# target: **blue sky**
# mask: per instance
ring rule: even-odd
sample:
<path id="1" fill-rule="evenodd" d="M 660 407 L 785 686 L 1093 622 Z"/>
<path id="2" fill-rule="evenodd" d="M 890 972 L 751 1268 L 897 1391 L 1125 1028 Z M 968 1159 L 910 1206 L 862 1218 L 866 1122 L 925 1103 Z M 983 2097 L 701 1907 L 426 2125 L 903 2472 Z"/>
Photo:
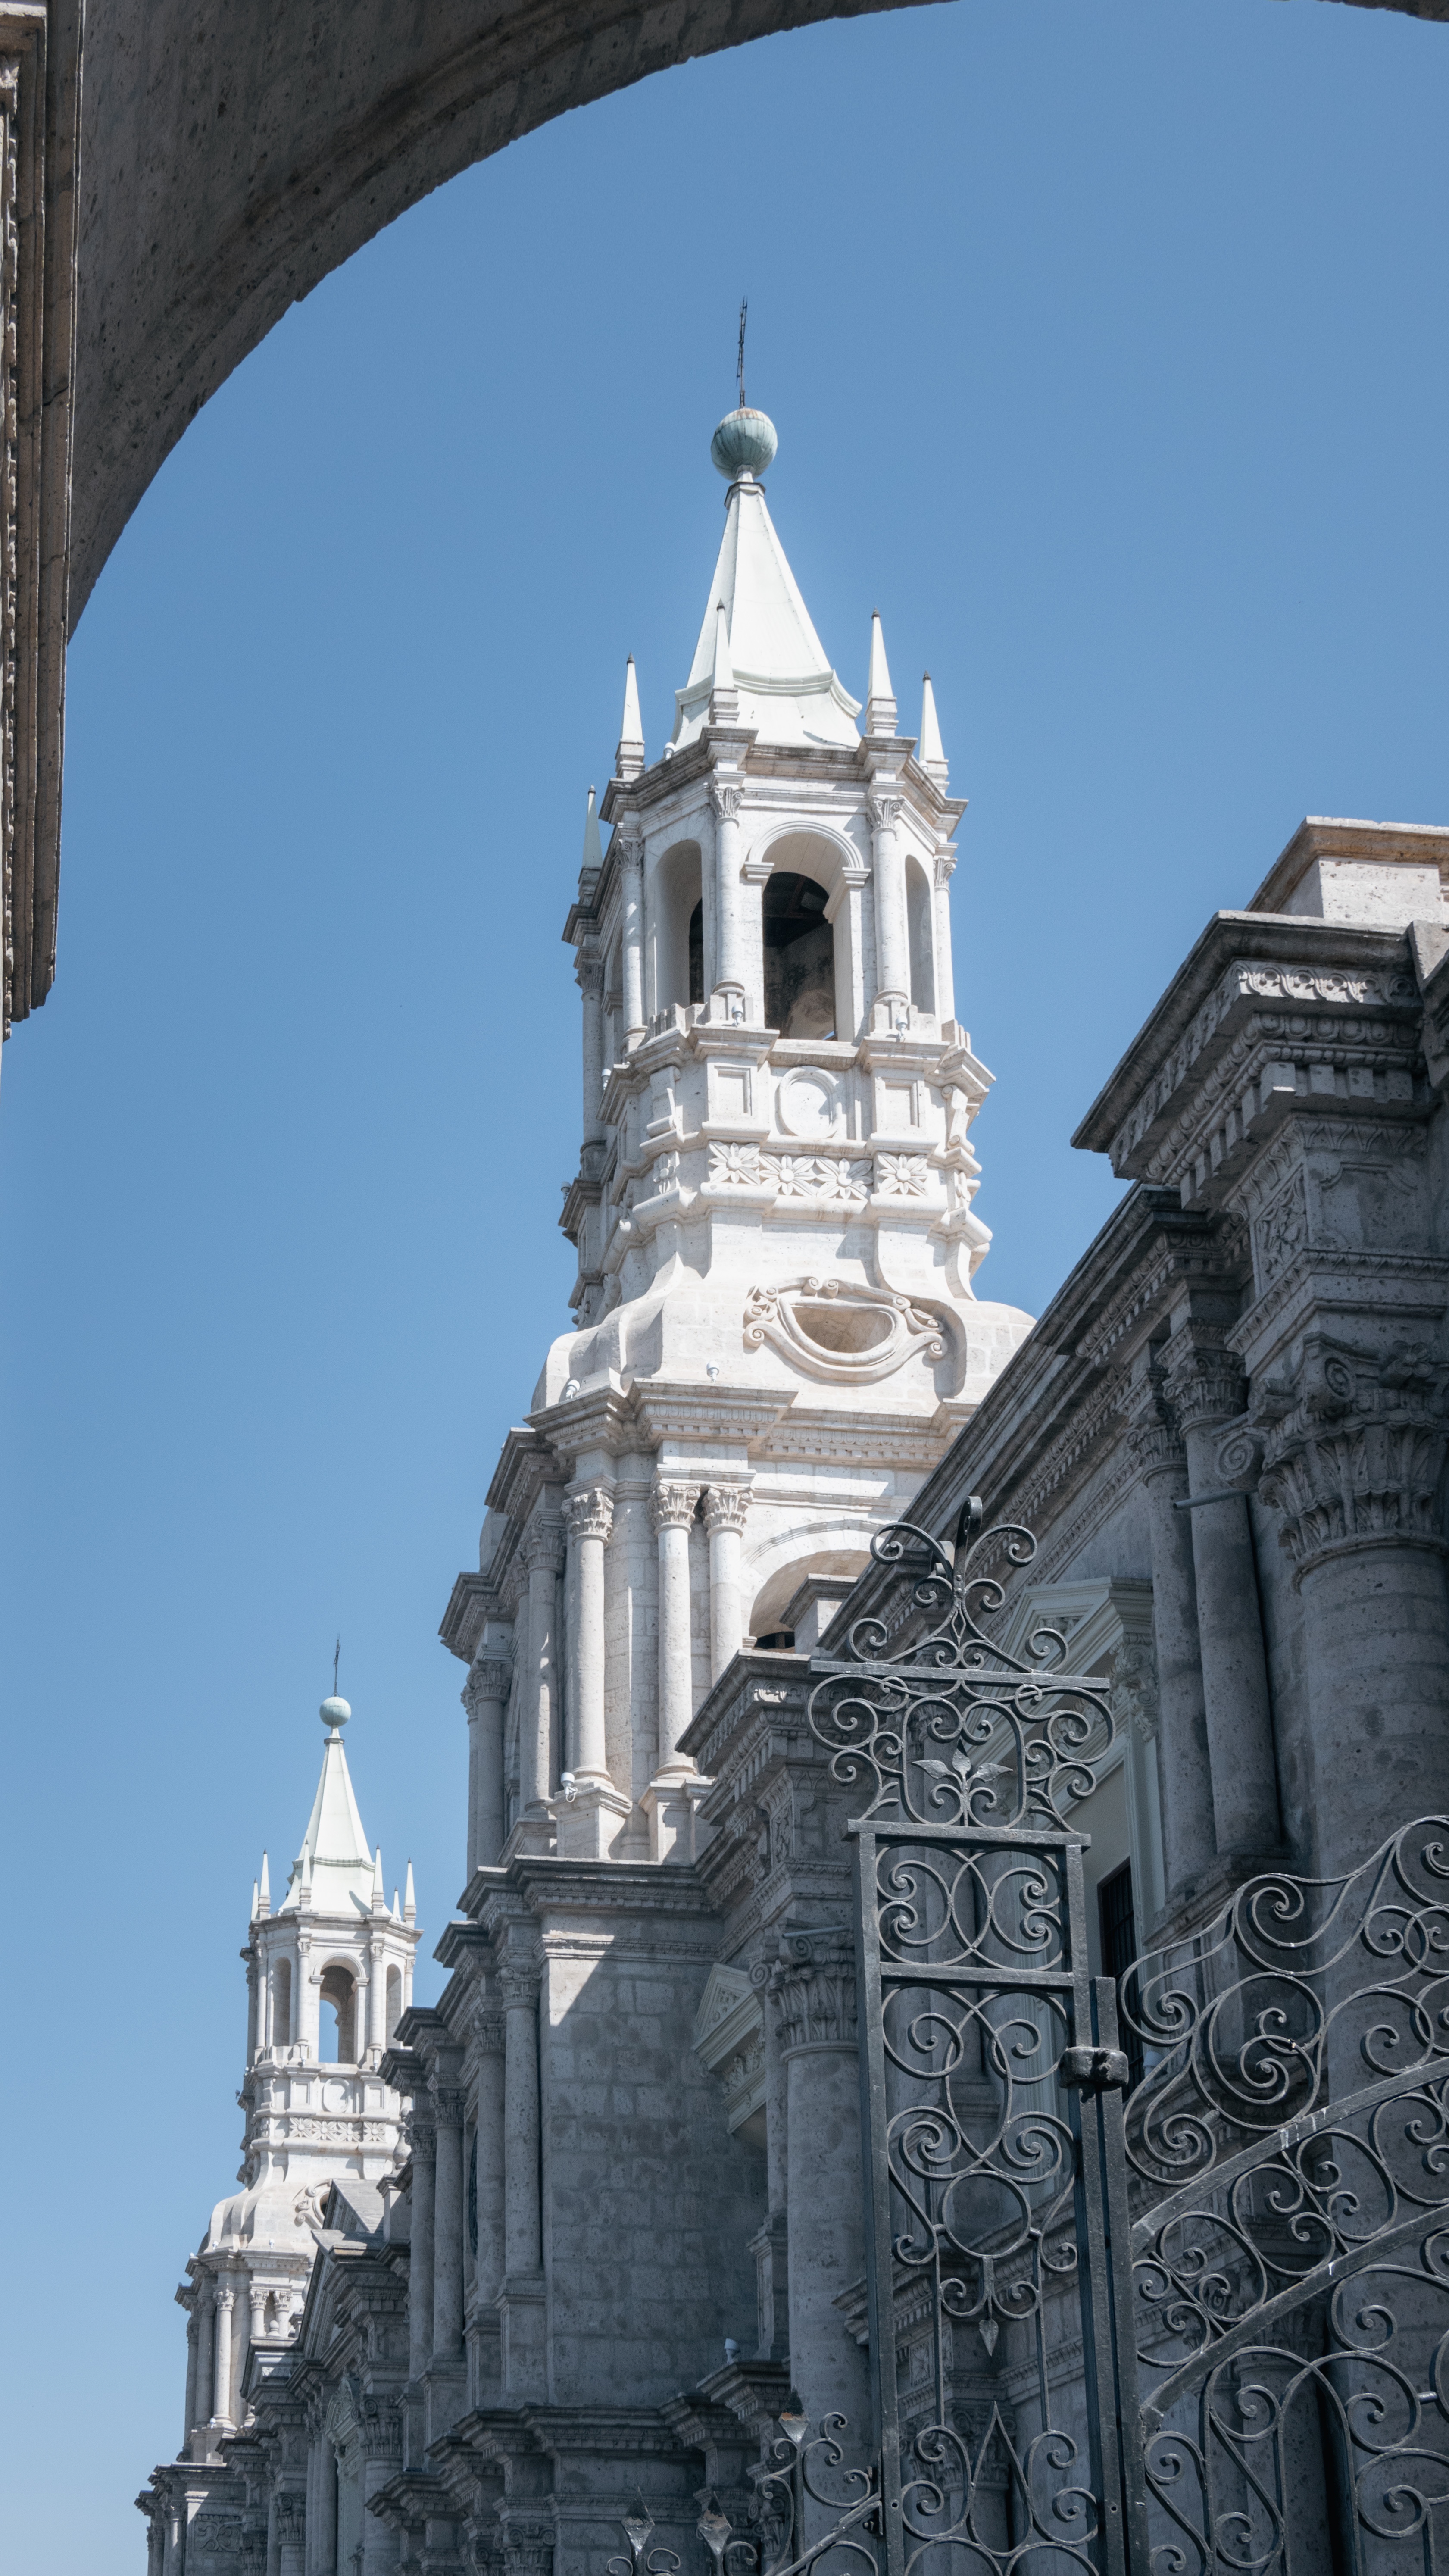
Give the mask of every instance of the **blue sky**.
<path id="1" fill-rule="evenodd" d="M 0 1556 L 12 1849 L 7 2396 L 6 2559 L 69 2576 L 142 2566 L 133 2494 L 179 2438 L 185 2337 L 170 2291 L 237 2164 L 247 1902 L 264 1842 L 283 1862 L 301 1838 L 322 1749 L 315 1715 L 340 1629 L 355 1786 L 392 1883 L 412 1854 L 423 1922 L 440 1930 L 461 1886 L 464 1725 L 436 1628 L 456 1569 L 470 1560 L 499 1436 L 526 1406 L 573 1271 L 555 1220 L 577 1142 L 577 996 L 561 939 L 589 783 L 608 774 L 631 649 L 656 750 L 704 607 L 723 499 L 707 441 L 731 399 L 735 311 L 750 294 L 750 391 L 780 428 L 770 505 L 826 647 L 858 695 L 876 605 L 906 711 L 928 664 L 966 817 L 955 884 L 958 1006 L 999 1086 L 976 1131 L 993 1247 L 981 1290 L 1038 1311 L 1114 1201 L 1110 1175 L 1066 1138 L 1210 910 L 1245 903 L 1304 811 L 1445 821 L 1449 30 L 1304 0 L 978 0 L 769 41 L 572 116 L 437 194 L 292 312 L 191 428 L 124 535 L 80 627 L 71 662 L 59 983 L 6 1049 L 0 1119 L 0 1340 L 6 1449 Z"/>

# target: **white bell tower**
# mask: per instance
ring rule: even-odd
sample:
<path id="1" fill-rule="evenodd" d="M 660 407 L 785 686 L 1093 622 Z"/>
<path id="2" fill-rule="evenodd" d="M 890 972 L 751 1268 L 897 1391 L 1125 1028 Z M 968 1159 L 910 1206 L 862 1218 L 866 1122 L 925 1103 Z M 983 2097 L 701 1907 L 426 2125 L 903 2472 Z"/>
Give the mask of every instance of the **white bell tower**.
<path id="1" fill-rule="evenodd" d="M 253 1892 L 246 1961 L 249 1999 L 246 2073 L 238 2098 L 246 2117 L 239 2191 L 218 2204 L 177 2300 L 189 2311 L 185 2451 L 200 2461 L 244 2421 L 244 2372 L 250 2347 L 286 2345 L 300 2316 L 327 2188 L 336 2179 L 373 2193 L 400 2166 L 404 2104 L 378 2071 L 397 2021 L 410 2004 L 417 1932 L 411 1863 L 403 1903 L 386 1901 L 380 1847 L 370 1854 L 342 1745 L 349 1703 L 333 1696 L 319 1710 L 326 1731 L 321 1774 L 305 1834 L 280 1907 L 272 1913 L 267 1854 Z"/>
<path id="2" fill-rule="evenodd" d="M 929 678 L 917 737 L 902 733 L 879 616 L 872 619 L 863 711 L 826 656 L 773 525 L 760 478 L 777 453 L 773 425 L 743 405 L 716 429 L 710 454 L 727 483 L 724 533 L 670 739 L 650 761 L 632 659 L 613 775 L 598 806 L 590 790 L 577 898 L 565 926 L 583 996 L 583 1149 L 561 1219 L 578 1252 L 574 1330 L 553 1343 L 526 1424 L 511 1434 L 491 1488 L 477 1575 L 461 1577 L 442 1633 L 472 1668 L 466 1695 L 474 1753 L 470 1862 L 518 1849 L 634 1860 L 677 1852 L 697 1787 L 683 1740 L 709 1688 L 744 1643 L 787 1644 L 864 1565 L 874 1531 L 907 1513 L 913 1495 L 1030 1327 L 1021 1310 L 979 1299 L 972 1280 L 991 1239 L 974 1206 L 980 1174 L 968 1135 L 991 1081 L 958 1017 L 952 974 L 950 889 L 963 801 L 953 797 Z"/>

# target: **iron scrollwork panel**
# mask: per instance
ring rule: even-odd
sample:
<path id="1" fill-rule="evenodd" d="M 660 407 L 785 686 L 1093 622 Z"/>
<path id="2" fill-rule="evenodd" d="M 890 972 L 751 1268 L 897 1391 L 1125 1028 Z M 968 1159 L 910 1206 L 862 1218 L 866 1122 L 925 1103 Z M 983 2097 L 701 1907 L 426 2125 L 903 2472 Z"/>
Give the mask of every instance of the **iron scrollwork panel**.
<path id="1" fill-rule="evenodd" d="M 1127 2111 L 1125 2146 L 1138 2204 L 1132 2246 L 1154 2576 L 1294 2575 L 1320 2566 L 1379 2576 L 1444 2567 L 1449 2536 L 1449 1821 L 1432 1817 L 1405 1827 L 1358 1869 L 1323 1881 L 1272 1871 L 1248 1883 L 1196 1937 L 1138 1961 L 1123 1982 L 1122 2010 L 1143 2041 L 1147 2072 Z"/>

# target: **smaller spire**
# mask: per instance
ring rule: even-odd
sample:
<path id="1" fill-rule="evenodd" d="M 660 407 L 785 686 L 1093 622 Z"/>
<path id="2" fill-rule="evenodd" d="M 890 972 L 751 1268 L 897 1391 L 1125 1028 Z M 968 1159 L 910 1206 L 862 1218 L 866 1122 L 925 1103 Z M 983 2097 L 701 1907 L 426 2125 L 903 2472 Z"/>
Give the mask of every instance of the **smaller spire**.
<path id="1" fill-rule="evenodd" d="M 376 1849 L 373 1874 L 370 1908 L 373 1915 L 386 1914 L 386 1904 L 380 1844 Z"/>
<path id="2" fill-rule="evenodd" d="M 603 857 L 599 831 L 595 788 L 591 785 L 588 790 L 581 871 L 598 871 L 602 869 Z"/>
<path id="3" fill-rule="evenodd" d="M 391 1918 L 394 1923 L 401 1924 L 401 1915 L 398 1891 L 395 1887 L 391 1913 Z"/>
<path id="4" fill-rule="evenodd" d="M 312 1900 L 312 1854 L 309 1840 L 304 1842 L 299 1859 L 300 1874 L 299 1895 L 299 1908 L 309 1908 Z"/>
<path id="5" fill-rule="evenodd" d="M 645 751 L 634 657 L 630 655 L 627 660 L 622 729 L 616 753 L 615 776 L 627 782 L 638 776 L 645 766 Z"/>
<path id="6" fill-rule="evenodd" d="M 261 1867 L 257 1905 L 256 1910 L 259 1916 L 264 1919 L 270 1915 L 271 1907 L 268 1859 L 268 1851 L 264 1850 Z"/>
<path id="7" fill-rule="evenodd" d="M 258 1882 L 254 1880 L 253 1885 L 250 1920 L 254 1922 L 259 1918 L 259 1887 Z"/>
<path id="8" fill-rule="evenodd" d="M 403 1920 L 406 1925 L 412 1925 L 416 1918 L 416 1911 L 413 1870 L 410 1858 L 406 1870 Z"/>
<path id="9" fill-rule="evenodd" d="M 708 724 L 734 725 L 739 721 L 739 698 L 732 661 L 727 619 L 724 604 L 717 603 L 713 668 L 707 719 Z"/>
<path id="10" fill-rule="evenodd" d="M 923 694 L 920 733 L 917 756 L 920 765 L 938 786 L 944 789 L 948 783 L 949 769 L 941 739 L 931 677 L 927 672 L 923 678 Z"/>
<path id="11" fill-rule="evenodd" d="M 873 611 L 865 726 L 866 736 L 896 736 L 898 712 L 888 667 L 879 612 Z"/>

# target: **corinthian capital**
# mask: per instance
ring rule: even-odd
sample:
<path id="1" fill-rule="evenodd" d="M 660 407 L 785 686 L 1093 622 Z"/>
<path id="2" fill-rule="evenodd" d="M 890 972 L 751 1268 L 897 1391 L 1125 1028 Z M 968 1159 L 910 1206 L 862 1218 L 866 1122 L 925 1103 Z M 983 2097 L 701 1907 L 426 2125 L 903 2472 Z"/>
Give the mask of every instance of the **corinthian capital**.
<path id="1" fill-rule="evenodd" d="M 743 790 L 740 785 L 713 780 L 710 787 L 710 800 L 716 815 L 720 820 L 733 822 L 737 821 L 741 810 Z"/>
<path id="2" fill-rule="evenodd" d="M 530 1573 L 542 1568 L 555 1574 L 562 1570 L 565 1552 L 565 1539 L 562 1523 L 549 1517 L 532 1520 L 523 1534 L 520 1551 Z"/>
<path id="3" fill-rule="evenodd" d="M 650 1501 L 651 1518 L 656 1531 L 672 1528 L 687 1528 L 693 1520 L 698 1499 L 698 1487 L 670 1481 L 661 1478 L 656 1480 L 651 1490 Z"/>
<path id="4" fill-rule="evenodd" d="M 607 1543 L 612 1531 L 614 1508 L 612 1496 L 604 1487 L 591 1487 L 569 1494 L 565 1506 L 570 1534 L 578 1541 L 593 1540 Z"/>
<path id="5" fill-rule="evenodd" d="M 600 998 L 603 990 L 604 970 L 603 961 L 595 954 L 585 952 L 579 955 L 575 967 L 576 979 L 585 998 L 596 1000 Z"/>
<path id="6" fill-rule="evenodd" d="M 811 2044 L 856 2045 L 857 2013 L 854 1946 L 848 1935 L 835 1931 L 781 1935 L 768 1989 L 776 2013 L 778 2036 L 784 2052 Z"/>
<path id="7" fill-rule="evenodd" d="M 507 1703 L 511 1690 L 513 1671 L 512 1664 L 499 1656 L 479 1659 L 471 1668 L 460 1695 L 464 1708 L 471 1719 L 479 1716 L 485 1706 Z"/>
<path id="8" fill-rule="evenodd" d="M 1144 1479 L 1185 1465 L 1185 1448 L 1176 1414 L 1168 1399 L 1161 1370 L 1153 1364 L 1145 1377 L 1125 1391 L 1119 1407 L 1127 1426 L 1126 1443 L 1138 1476 Z"/>
<path id="9" fill-rule="evenodd" d="M 642 872 L 645 846 L 643 839 L 633 835 L 625 837 L 616 830 L 611 846 L 611 851 L 618 850 L 621 866 L 628 873 L 637 874 Z"/>
<path id="10" fill-rule="evenodd" d="M 711 1537 L 718 1531 L 743 1532 L 750 1505 L 750 1491 L 737 1485 L 710 1486 L 706 1492 L 704 1507 L 705 1528 Z"/>
<path id="11" fill-rule="evenodd" d="M 872 795 L 867 800 L 867 809 L 870 822 L 875 829 L 893 831 L 897 825 L 902 808 L 903 799 L 898 795 Z"/>
<path id="12" fill-rule="evenodd" d="M 1444 1550 L 1436 1500 L 1446 1452 L 1445 1370 L 1425 1344 L 1400 1344 L 1385 1354 L 1363 1352 L 1320 1333 L 1306 1336 L 1296 1371 L 1258 1387 L 1251 1413 L 1262 1440 L 1263 1467 L 1258 1494 L 1279 1516 L 1281 1542 L 1293 1559 L 1296 1579 L 1330 1556 L 1371 1547 L 1415 1545 Z"/>
<path id="13" fill-rule="evenodd" d="M 1167 1347 L 1162 1386 L 1178 1426 L 1183 1430 L 1234 1420 L 1244 1409 L 1245 1394 L 1243 1364 L 1236 1354 L 1223 1347 L 1223 1334 L 1215 1328 L 1196 1328 L 1180 1331 Z"/>
<path id="14" fill-rule="evenodd" d="M 536 2003 L 541 1980 L 539 1964 L 536 1960 L 505 1955 L 498 1963 L 497 1976 L 499 1990 L 505 2010 L 524 2008 L 532 2009 Z"/>

